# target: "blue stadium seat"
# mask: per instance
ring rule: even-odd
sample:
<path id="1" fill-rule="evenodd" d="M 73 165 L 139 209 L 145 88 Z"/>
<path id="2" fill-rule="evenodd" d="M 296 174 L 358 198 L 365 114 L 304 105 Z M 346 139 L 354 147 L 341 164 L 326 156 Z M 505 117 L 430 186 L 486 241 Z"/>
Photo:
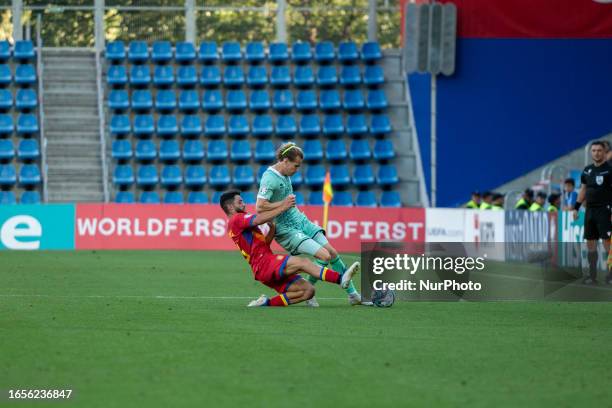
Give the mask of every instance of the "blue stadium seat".
<path id="1" fill-rule="evenodd" d="M 292 59 L 295 63 L 300 64 L 305 64 L 310 62 L 312 58 L 312 53 L 310 43 L 306 42 L 295 42 L 292 47 Z"/>
<path id="2" fill-rule="evenodd" d="M 273 107 L 275 111 L 280 112 L 287 112 L 292 110 L 294 106 L 293 94 L 291 90 L 287 89 L 279 89 L 274 91 L 273 100 Z"/>
<path id="3" fill-rule="evenodd" d="M 366 139 L 357 139 L 352 141 L 350 148 L 350 158 L 354 161 L 365 161 L 371 159 L 371 153 L 368 140 Z"/>
<path id="4" fill-rule="evenodd" d="M 158 90 L 156 94 L 155 103 L 156 110 L 160 112 L 168 113 L 176 109 L 177 105 L 176 96 L 174 90 Z"/>
<path id="5" fill-rule="evenodd" d="M 326 149 L 326 156 L 329 161 L 342 161 L 346 160 L 348 155 L 344 141 L 341 139 L 336 139 L 328 141 Z"/>
<path id="6" fill-rule="evenodd" d="M 382 53 L 378 42 L 367 42 L 362 44 L 361 52 L 362 60 L 367 63 L 374 63 L 382 58 Z"/>
<path id="7" fill-rule="evenodd" d="M 297 132 L 297 126 L 295 118 L 293 115 L 280 115 L 277 117 L 276 130 L 276 135 L 281 138 L 287 138 L 295 136 Z"/>
<path id="8" fill-rule="evenodd" d="M 389 140 L 376 140 L 373 155 L 375 160 L 380 161 L 389 160 L 394 158 L 395 154 L 392 142 Z"/>
<path id="9" fill-rule="evenodd" d="M 344 94 L 344 101 L 343 105 L 346 110 L 351 111 L 356 111 L 364 109 L 365 104 L 362 92 L 359 90 L 347 90 Z"/>
<path id="10" fill-rule="evenodd" d="M 318 105 L 317 96 L 315 92 L 311 90 L 303 90 L 298 92 L 296 99 L 296 108 L 300 111 L 304 112 L 311 111 L 317 109 Z"/>
<path id="11" fill-rule="evenodd" d="M 163 167 L 161 174 L 161 185 L 167 188 L 177 187 L 182 184 L 183 180 L 181 169 L 178 165 L 167 165 Z"/>
<path id="12" fill-rule="evenodd" d="M 221 137 L 225 134 L 226 130 L 225 120 L 223 115 L 209 115 L 206 119 L 204 129 L 204 133 L 207 137 L 212 138 Z"/>
<path id="13" fill-rule="evenodd" d="M 162 87 L 168 87 L 173 85 L 175 81 L 174 70 L 172 66 L 168 65 L 158 65 L 154 67 L 153 84 L 157 87 L 161 88 Z"/>
<path id="14" fill-rule="evenodd" d="M 308 165 L 306 169 L 305 175 L 304 177 L 305 183 L 308 187 L 313 188 L 321 187 L 324 182 L 326 173 L 325 168 L 321 165 L 317 164 L 315 165 Z"/>
<path id="15" fill-rule="evenodd" d="M 340 83 L 341 84 L 348 87 L 355 86 L 359 86 L 362 80 L 361 75 L 360 69 L 358 65 L 346 65 L 341 68 Z"/>
<path id="16" fill-rule="evenodd" d="M 196 86 L 198 82 L 196 67 L 192 65 L 186 65 L 184 66 L 179 66 L 177 72 L 177 83 L 178 87 L 183 88 L 191 88 Z"/>
<path id="17" fill-rule="evenodd" d="M 115 197 L 115 203 L 119 203 L 128 204 L 134 203 L 134 195 L 132 192 L 128 191 L 118 191 Z"/>
<path id="18" fill-rule="evenodd" d="M 200 117 L 197 115 L 184 115 L 181 121 L 181 134 L 185 137 L 199 137 L 202 133 L 203 130 Z"/>
<path id="19" fill-rule="evenodd" d="M 7 86 L 11 84 L 13 80 L 11 69 L 9 65 L 5 64 L 0 64 L 0 85 L 4 87 L 5 86 Z"/>
<path id="20" fill-rule="evenodd" d="M 166 204 L 183 204 L 184 202 L 183 193 L 180 191 L 167 191 L 166 193 L 165 191 L 163 202 Z"/>
<path id="21" fill-rule="evenodd" d="M 346 187 L 351 183 L 351 179 L 348 166 L 341 164 L 336 165 L 332 165 L 330 169 L 330 173 L 332 186 L 339 187 Z"/>
<path id="22" fill-rule="evenodd" d="M 330 65 L 328 66 L 320 66 L 317 75 L 317 82 L 320 87 L 331 87 L 336 86 L 337 82 L 338 82 L 336 66 Z"/>
<path id="23" fill-rule="evenodd" d="M 319 63 L 331 63 L 335 58 L 335 51 L 334 44 L 329 41 L 324 41 L 316 44 L 315 49 L 315 60 Z"/>
<path id="24" fill-rule="evenodd" d="M 152 140 L 147 139 L 143 139 L 138 141 L 136 145 L 135 152 L 135 158 L 139 161 L 144 162 L 153 161 L 157 156 L 157 148 Z"/>
<path id="25" fill-rule="evenodd" d="M 27 86 L 32 85 L 36 83 L 37 79 L 36 71 L 33 65 L 29 64 L 24 64 L 16 66 L 15 75 L 15 82 L 19 85 Z"/>
<path id="26" fill-rule="evenodd" d="M 108 107 L 113 110 L 118 111 L 127 110 L 130 106 L 129 98 L 127 91 L 123 90 L 110 90 L 108 98 Z M 0 109 L 5 108 L 5 91 L 9 93 L 10 99 L 10 106 L 12 106 L 12 95 L 10 95 L 10 91 L 0 89 Z"/>
<path id="27" fill-rule="evenodd" d="M 361 165 L 355 165 L 353 172 L 353 184 L 357 186 L 370 186 L 374 185 L 375 179 L 373 170 L 371 165 L 367 164 L 363 164 Z"/>
<path id="28" fill-rule="evenodd" d="M 199 188 L 203 187 L 206 183 L 207 178 L 206 177 L 206 173 L 204 167 L 200 165 L 188 165 L 185 170 L 185 185 L 190 188 Z"/>
<path id="29" fill-rule="evenodd" d="M 10 90 L 6 89 L 0 89 L 0 110 L 4 111 L 12 109 L 13 105 L 13 96 Z"/>
<path id="30" fill-rule="evenodd" d="M 269 165 L 263 165 L 259 167 L 256 177 L 256 182 L 259 184 L 263 175 L 263 173 L 267 170 L 268 166 Z"/>
<path id="31" fill-rule="evenodd" d="M 40 156 L 40 151 L 39 144 L 37 139 L 22 139 L 19 143 L 17 153 L 18 159 L 22 161 L 26 161 L 37 160 Z"/>
<path id="32" fill-rule="evenodd" d="M 343 134 L 345 130 L 343 120 L 342 114 L 332 114 L 330 115 L 325 115 L 323 122 L 323 134 L 326 136 L 331 137 Z"/>
<path id="33" fill-rule="evenodd" d="M 249 87 L 253 88 L 257 88 L 265 86 L 268 82 L 266 67 L 259 65 L 254 65 L 249 68 L 247 79 L 247 83 Z"/>
<path id="34" fill-rule="evenodd" d="M 311 140 L 306 140 L 303 145 L 304 159 L 307 163 L 314 163 L 322 161 L 323 157 L 323 147 L 320 140 L 316 139 Z"/>
<path id="35" fill-rule="evenodd" d="M 205 157 L 205 153 L 204 148 L 202 141 L 198 140 L 186 140 L 183 145 L 183 162 L 200 162 Z"/>
<path id="36" fill-rule="evenodd" d="M 209 112 L 218 112 L 223 108 L 224 104 L 221 92 L 218 90 L 207 90 L 203 92 L 202 103 L 202 107 L 204 111 Z"/>
<path id="37" fill-rule="evenodd" d="M 210 66 L 204 66 L 201 71 L 200 78 L 200 84 L 205 87 L 218 87 L 221 83 L 221 75 L 219 67 L 215 65 Z"/>
<path id="38" fill-rule="evenodd" d="M 19 172 L 19 184 L 22 186 L 33 186 L 37 185 L 41 183 L 41 175 L 40 170 L 37 164 L 23 164 Z"/>
<path id="39" fill-rule="evenodd" d="M 365 69 L 364 74 L 363 81 L 366 86 L 371 87 L 378 86 L 384 84 L 384 73 L 382 67 L 378 65 L 368 65 Z"/>
<path id="40" fill-rule="evenodd" d="M 229 168 L 225 165 L 216 165 L 211 167 L 209 175 L 209 183 L 211 187 L 218 189 L 225 189 L 230 185 L 231 181 Z M 212 202 L 218 202 L 218 199 Z"/>
<path id="41" fill-rule="evenodd" d="M 291 77 L 289 67 L 285 65 L 276 66 L 272 67 L 270 75 L 270 84 L 274 87 L 286 87 L 290 85 L 291 81 Z"/>
<path id="42" fill-rule="evenodd" d="M 176 116 L 172 115 L 159 115 L 157 123 L 157 135 L 162 138 L 172 138 L 177 134 L 179 130 Z"/>
<path id="43" fill-rule="evenodd" d="M 290 177 L 293 188 L 299 188 L 303 183 L 304 182 L 302 174 L 300 171 L 297 171 L 294 175 Z"/>
<path id="44" fill-rule="evenodd" d="M 10 164 L 0 164 L 0 186 L 7 186 L 11 187 L 15 185 L 17 180 L 16 171 L 14 165 Z"/>
<path id="45" fill-rule="evenodd" d="M 387 108 L 388 104 L 386 96 L 384 90 L 380 89 L 370 90 L 367 97 L 367 108 L 374 111 L 383 110 Z"/>
<path id="46" fill-rule="evenodd" d="M 265 51 L 263 43 L 258 41 L 259 42 L 250 42 L 246 44 L 245 51 L 245 58 L 247 62 L 251 63 L 255 63 L 262 62 L 265 58 Z"/>
<path id="47" fill-rule="evenodd" d="M 231 148 L 230 157 L 233 162 L 243 162 L 247 161 L 251 159 L 251 149 L 249 141 L 245 140 L 237 140 L 232 143 Z"/>
<path id="48" fill-rule="evenodd" d="M 253 205 L 256 204 L 256 200 L 257 200 L 255 193 L 251 191 L 243 191 L 242 193 L 241 191 L 241 196 L 245 204 L 249 205 Z"/>
<path id="49" fill-rule="evenodd" d="M 117 165 L 114 170 L 113 179 L 113 183 L 119 186 L 131 186 L 134 182 L 135 178 L 134 177 L 133 169 L 131 165 Z"/>
<path id="50" fill-rule="evenodd" d="M 159 153 L 159 157 L 160 161 L 165 162 L 175 162 L 179 160 L 181 156 L 180 153 L 180 147 L 178 141 L 175 139 L 168 140 L 163 140 L 160 142 Z"/>
<path id="51" fill-rule="evenodd" d="M 111 154 L 113 159 L 120 160 L 131 160 L 133 153 L 132 149 L 132 145 L 130 141 L 126 139 L 117 139 L 112 142 Z"/>
<path id="52" fill-rule="evenodd" d="M 207 196 L 204 192 L 200 191 L 190 191 L 188 194 L 187 202 L 190 204 L 208 204 L 208 198 Z"/>
<path id="53" fill-rule="evenodd" d="M 302 136 L 306 138 L 311 137 L 316 137 L 320 134 L 321 130 L 319 116 L 315 114 L 308 114 L 302 116 L 300 120 L 299 132 Z"/>
<path id="54" fill-rule="evenodd" d="M 321 110 L 328 112 L 338 110 L 341 106 L 340 95 L 338 91 L 334 89 L 335 90 L 322 90 L 320 94 L 320 104 Z"/>
<path id="55" fill-rule="evenodd" d="M 347 128 L 347 134 L 352 137 L 365 134 L 368 132 L 368 128 L 364 114 L 354 114 L 348 116 L 346 128 Z"/>
<path id="56" fill-rule="evenodd" d="M 222 48 L 222 57 L 223 61 L 228 63 L 239 62 L 242 58 L 242 53 L 240 43 L 236 42 L 224 42 Z"/>
<path id="57" fill-rule="evenodd" d="M 139 63 L 139 64 L 147 62 L 149 57 L 149 52 L 147 43 L 143 41 L 132 41 L 129 43 L 128 54 L 128 58 L 130 62 L 135 63 Z"/>
<path id="58" fill-rule="evenodd" d="M 37 190 L 34 190 L 30 191 L 24 191 L 21 196 L 20 199 L 20 203 L 23 204 L 41 204 L 41 199 L 40 194 Z"/>
<path id="59" fill-rule="evenodd" d="M 268 57 L 270 62 L 274 64 L 279 63 L 285 63 L 289 59 L 289 55 L 288 48 L 286 43 L 271 43 L 269 46 L 269 52 Z"/>
<path id="60" fill-rule="evenodd" d="M 392 186 L 398 183 L 399 179 L 397 169 L 394 165 L 385 164 L 387 165 L 381 165 L 378 170 L 377 177 L 377 183 L 382 186 Z"/>
<path id="61" fill-rule="evenodd" d="M 138 87 L 147 87 L 151 82 L 151 76 L 150 67 L 147 65 L 132 65 L 130 69 L 130 76 L 129 81 L 131 86 Z"/>
<path id="62" fill-rule="evenodd" d="M 320 190 L 315 190 L 310 193 L 309 200 L 308 204 L 311 205 L 321 206 L 325 204 L 324 203 L 322 196 L 322 191 Z"/>
<path id="63" fill-rule="evenodd" d="M 302 65 L 296 67 L 294 74 L 294 85 L 297 87 L 311 87 L 314 83 L 315 80 L 312 68 L 308 65 Z"/>
<path id="64" fill-rule="evenodd" d="M 231 65 L 225 67 L 224 72 L 223 78 L 223 82 L 226 87 L 239 87 L 243 85 L 245 81 L 244 73 L 242 67 L 238 66 Z"/>
<path id="65" fill-rule="evenodd" d="M 359 191 L 357 194 L 356 200 L 356 204 L 357 206 L 366 207 L 377 207 L 377 203 L 375 195 L 373 191 Z"/>
<path id="66" fill-rule="evenodd" d="M 268 140 L 260 140 L 256 142 L 254 154 L 254 158 L 256 162 L 263 163 L 269 163 L 274 161 L 275 157 L 275 149 L 272 141 Z"/>
<path id="67" fill-rule="evenodd" d="M 22 135 L 35 134 L 39 132 L 39 128 L 38 119 L 36 115 L 28 113 L 24 113 L 19 115 L 17 121 L 17 134 Z"/>
<path id="68" fill-rule="evenodd" d="M 148 111 L 152 109 L 153 105 L 153 100 L 150 90 L 137 90 L 132 93 L 132 101 L 131 105 L 133 110 L 138 111 Z"/>
<path id="69" fill-rule="evenodd" d="M 6 114 L 0 114 L 0 136 L 2 136 L 11 135 L 14 131 L 14 124 L 13 120 L 12 115 Z"/>
<path id="70" fill-rule="evenodd" d="M 6 40 L 2 40 L 1 42 L 0 40 L 0 62 L 5 63 L 3 62 L 7 62 L 10 59 L 11 55 L 11 47 L 10 43 Z"/>
<path id="71" fill-rule="evenodd" d="M 127 71 L 125 65 L 110 65 L 107 72 L 107 81 L 108 85 L 118 87 L 122 87 L 126 85 L 128 80 Z M 4 78 L 3 71 L 4 70 L 0 69 L 0 75 L 1 83 L 4 84 Z M 0 67 L 1 69 L 4 65 Z"/>
<path id="72" fill-rule="evenodd" d="M 106 50 L 105 55 L 106 59 L 113 63 L 122 62 L 125 60 L 126 54 L 125 46 L 123 41 L 117 40 L 119 41 L 108 42 L 106 45 Z"/>
<path id="73" fill-rule="evenodd" d="M 203 63 L 215 63 L 219 58 L 217 46 L 216 42 L 212 41 L 207 41 L 201 43 L 199 47 L 199 60 Z"/>
<path id="74" fill-rule="evenodd" d="M 155 130 L 154 124 L 154 120 L 152 115 L 147 115 L 139 114 L 134 117 L 134 135 L 137 137 L 142 137 L 146 138 L 150 137 L 154 134 Z"/>
<path id="75" fill-rule="evenodd" d="M 354 42 L 350 41 L 342 42 L 338 45 L 338 57 L 339 61 L 343 64 L 352 63 L 356 62 L 359 57 L 359 52 L 357 46 Z"/>
<path id="76" fill-rule="evenodd" d="M 15 193 L 12 191 L 0 191 L 0 205 L 13 205 L 17 203 L 16 200 Z"/>
<path id="77" fill-rule="evenodd" d="M 16 41 L 14 46 L 13 55 L 14 59 L 21 61 L 29 61 L 35 59 L 36 55 L 36 52 L 34 48 L 33 42 L 29 40 L 19 40 L 21 41 Z"/>
<path id="78" fill-rule="evenodd" d="M 233 183 L 235 187 L 242 188 L 247 188 L 255 183 L 255 177 L 253 167 L 249 165 L 239 165 L 234 167 L 233 176 Z"/>
<path id="79" fill-rule="evenodd" d="M 210 162 L 224 162 L 227 158 L 229 154 L 226 142 L 222 140 L 213 140 L 208 143 L 207 152 L 207 160 Z"/>
<path id="80" fill-rule="evenodd" d="M 175 59 L 177 63 L 182 64 L 191 64 L 196 58 L 196 50 L 194 44 L 190 42 L 177 42 L 175 48 Z"/>
<path id="81" fill-rule="evenodd" d="M 137 174 L 137 185 L 145 187 L 155 186 L 159 181 L 157 169 L 155 165 L 148 164 L 146 165 L 142 165 L 138 167 Z"/>
<path id="82" fill-rule="evenodd" d="M 249 106 L 251 110 L 256 112 L 265 111 L 270 108 L 270 101 L 268 93 L 266 90 L 255 90 L 250 93 Z"/>
<path id="83" fill-rule="evenodd" d="M 172 44 L 168 41 L 155 41 L 152 45 L 151 54 L 151 58 L 154 63 L 167 63 L 172 60 L 173 56 Z"/>
<path id="84" fill-rule="evenodd" d="M 244 91 L 240 90 L 231 90 L 227 92 L 226 98 L 226 109 L 230 112 L 234 113 L 235 112 L 243 112 L 247 107 L 246 95 L 245 95 Z"/>
<path id="85" fill-rule="evenodd" d="M 266 138 L 270 136 L 274 132 L 272 120 L 271 116 L 266 114 L 267 115 L 256 115 L 253 120 L 252 129 L 252 133 L 255 138 Z"/>
<path id="86" fill-rule="evenodd" d="M 37 94 L 35 90 L 28 88 L 24 89 L 18 89 L 16 95 L 15 102 L 15 106 L 19 111 L 23 111 L 32 110 L 37 108 L 38 104 Z"/>
<path id="87" fill-rule="evenodd" d="M 192 113 L 198 111 L 200 107 L 200 98 L 197 90 L 191 89 L 185 90 L 180 91 L 178 104 L 180 112 Z"/>
<path id="88" fill-rule="evenodd" d="M 389 117 L 383 114 L 376 114 L 371 116 L 371 127 L 370 125 L 371 133 L 375 136 L 383 136 L 391 132 L 392 128 Z"/>
<path id="89" fill-rule="evenodd" d="M 380 203 L 381 207 L 401 207 L 401 199 L 399 193 L 396 191 L 383 191 L 381 195 L 381 198 Z"/>
<path id="90" fill-rule="evenodd" d="M 15 155 L 15 152 L 12 140 L 10 139 L 0 139 L 0 160 L 5 161 L 12 161 Z"/>
<path id="91" fill-rule="evenodd" d="M 351 192 L 347 191 L 337 191 L 336 193 L 335 191 L 332 200 L 332 205 L 337 206 L 343 206 L 352 207 L 353 205 L 353 201 Z"/>
<path id="92" fill-rule="evenodd" d="M 159 195 L 157 191 L 142 191 L 140 194 L 140 198 L 139 202 L 143 204 L 158 204 L 160 203 L 160 199 Z"/>
<path id="93" fill-rule="evenodd" d="M 248 136 L 250 129 L 249 123 L 247 117 L 243 115 L 234 115 L 230 117 L 228 123 L 228 133 L 230 137 L 235 138 L 240 138 Z"/>

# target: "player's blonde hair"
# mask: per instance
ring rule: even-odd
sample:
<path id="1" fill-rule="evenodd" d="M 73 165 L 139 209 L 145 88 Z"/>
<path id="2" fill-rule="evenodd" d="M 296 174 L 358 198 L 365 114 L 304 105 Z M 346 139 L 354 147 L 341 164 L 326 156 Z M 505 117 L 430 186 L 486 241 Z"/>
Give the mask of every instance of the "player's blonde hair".
<path id="1" fill-rule="evenodd" d="M 276 153 L 276 157 L 279 162 L 284 160 L 286 158 L 292 161 L 296 161 L 297 157 L 304 158 L 303 150 L 293 142 L 289 142 L 282 145 L 277 149 Z"/>

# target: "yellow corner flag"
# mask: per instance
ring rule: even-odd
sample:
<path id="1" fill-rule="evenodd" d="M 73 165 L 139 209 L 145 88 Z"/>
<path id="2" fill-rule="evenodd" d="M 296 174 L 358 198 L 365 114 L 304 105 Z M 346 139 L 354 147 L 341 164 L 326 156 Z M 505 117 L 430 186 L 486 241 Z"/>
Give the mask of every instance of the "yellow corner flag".
<path id="1" fill-rule="evenodd" d="M 330 172 L 327 170 L 326 174 L 322 192 L 324 205 L 323 214 L 323 223 L 322 227 L 326 230 L 328 221 L 328 210 L 331 202 L 333 198 L 333 191 L 331 181 Z"/>

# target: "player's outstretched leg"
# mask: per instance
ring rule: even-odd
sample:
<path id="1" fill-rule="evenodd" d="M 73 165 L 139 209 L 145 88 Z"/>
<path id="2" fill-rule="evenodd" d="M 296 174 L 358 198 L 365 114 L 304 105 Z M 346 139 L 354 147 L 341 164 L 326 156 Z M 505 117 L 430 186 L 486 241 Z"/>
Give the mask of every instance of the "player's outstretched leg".
<path id="1" fill-rule="evenodd" d="M 315 293 L 314 287 L 306 281 L 302 279 L 298 279 L 292 284 L 287 291 L 270 298 L 264 295 L 262 295 L 257 299 L 249 303 L 247 307 L 259 307 L 263 306 L 282 307 L 302 302 L 312 298 Z M 287 275 L 293 274 L 287 270 Z"/>
<path id="2" fill-rule="evenodd" d="M 317 280 L 322 280 L 330 283 L 337 284 L 344 288 L 348 287 L 352 278 L 359 270 L 359 264 L 357 261 L 349 267 L 343 274 L 323 266 L 317 265 L 307 259 L 298 257 L 291 257 L 288 262 L 286 267 L 287 273 L 305 273 Z"/>

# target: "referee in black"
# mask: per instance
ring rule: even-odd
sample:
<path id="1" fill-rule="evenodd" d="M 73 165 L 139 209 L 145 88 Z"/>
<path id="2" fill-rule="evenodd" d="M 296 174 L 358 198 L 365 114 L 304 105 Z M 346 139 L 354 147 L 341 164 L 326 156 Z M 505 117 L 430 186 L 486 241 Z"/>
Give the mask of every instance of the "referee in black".
<path id="1" fill-rule="evenodd" d="M 574 219 L 577 219 L 580 207 L 584 201 L 586 208 L 584 227 L 584 237 L 587 242 L 589 269 L 589 276 L 584 278 L 583 283 L 588 284 L 597 284 L 597 264 L 598 260 L 597 243 L 602 238 L 607 255 L 610 249 L 610 237 L 612 230 L 612 214 L 611 210 L 612 202 L 612 166 L 606 160 L 606 150 L 604 141 L 594 141 L 591 146 L 591 153 L 593 164 L 586 166 L 581 175 L 581 186 L 574 209 Z M 612 274 L 608 273 L 606 280 L 606 284 L 612 284 Z"/>

